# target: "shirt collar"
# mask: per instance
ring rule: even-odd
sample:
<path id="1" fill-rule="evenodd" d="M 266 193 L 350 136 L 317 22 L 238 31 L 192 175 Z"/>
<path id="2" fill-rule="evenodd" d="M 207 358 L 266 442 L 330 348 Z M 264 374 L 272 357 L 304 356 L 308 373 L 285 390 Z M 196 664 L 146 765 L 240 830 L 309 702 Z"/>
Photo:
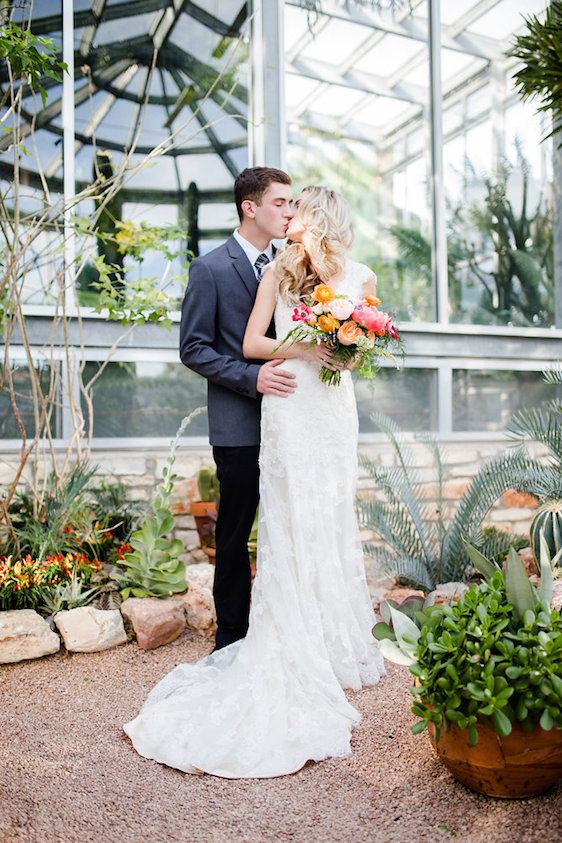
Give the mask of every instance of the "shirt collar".
<path id="1" fill-rule="evenodd" d="M 232 234 L 245 253 L 252 266 L 254 266 L 256 260 L 259 255 L 263 253 L 267 255 L 270 261 L 273 260 L 273 252 L 271 241 L 263 252 L 259 250 L 251 243 L 240 234 L 237 228 Z"/>

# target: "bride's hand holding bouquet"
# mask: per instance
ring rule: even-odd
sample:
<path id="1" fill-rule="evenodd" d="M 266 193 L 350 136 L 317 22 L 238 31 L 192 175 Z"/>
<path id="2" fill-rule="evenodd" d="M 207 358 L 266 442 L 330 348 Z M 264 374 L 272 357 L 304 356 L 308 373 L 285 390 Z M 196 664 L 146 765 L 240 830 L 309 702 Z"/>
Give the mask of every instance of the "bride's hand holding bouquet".
<path id="1" fill-rule="evenodd" d="M 304 347 L 302 357 L 322 364 L 319 373 L 320 380 L 330 385 L 337 385 L 341 381 L 341 368 L 354 368 L 361 377 L 373 378 L 379 368 L 379 360 L 383 358 L 390 359 L 396 364 L 396 353 L 401 352 L 401 341 L 392 317 L 378 309 L 381 300 L 371 295 L 366 295 L 360 300 L 353 300 L 344 294 L 336 294 L 328 284 L 320 283 L 315 286 L 311 294 L 303 298 L 302 302 L 293 309 L 292 320 L 298 324 L 281 342 L 278 349 L 287 344 L 299 343 L 310 347 L 310 352 Z"/>

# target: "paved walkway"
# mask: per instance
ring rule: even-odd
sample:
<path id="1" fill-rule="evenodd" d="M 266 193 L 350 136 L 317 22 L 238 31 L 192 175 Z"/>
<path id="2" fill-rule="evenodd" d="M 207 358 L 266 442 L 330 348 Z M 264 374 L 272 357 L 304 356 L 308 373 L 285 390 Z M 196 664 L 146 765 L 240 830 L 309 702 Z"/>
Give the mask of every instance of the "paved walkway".
<path id="1" fill-rule="evenodd" d="M 142 843 L 184 841 L 191 843 L 267 843 L 271 841 L 318 843 L 325 841 L 421 843 L 453 839 L 478 842 L 554 843 L 562 814 L 562 787 L 544 798 L 510 802 L 486 799 L 459 786 L 434 757 L 426 736 L 412 737 L 408 673 L 392 666 L 388 677 L 377 687 L 349 695 L 365 716 L 354 734 L 354 756 L 308 765 L 295 775 L 273 780 L 227 781 L 208 776 L 190 776 L 138 757 L 119 727 L 137 712 L 149 688 L 178 662 L 195 660 L 210 650 L 210 644 L 187 634 L 173 644 L 145 653 L 132 643 L 104 653 L 55 656 L 0 668 L 0 843 L 56 841 L 94 843 Z"/>

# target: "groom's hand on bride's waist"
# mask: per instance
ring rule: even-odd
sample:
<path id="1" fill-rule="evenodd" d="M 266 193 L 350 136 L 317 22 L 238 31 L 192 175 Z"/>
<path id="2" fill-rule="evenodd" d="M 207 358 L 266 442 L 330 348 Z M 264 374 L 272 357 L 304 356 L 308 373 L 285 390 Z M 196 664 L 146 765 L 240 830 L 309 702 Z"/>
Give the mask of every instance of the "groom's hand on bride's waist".
<path id="1" fill-rule="evenodd" d="M 257 391 L 262 394 L 286 397 L 294 391 L 296 387 L 296 379 L 293 373 L 279 367 L 285 361 L 277 359 L 267 362 L 262 365 L 259 372 L 257 382 Z"/>

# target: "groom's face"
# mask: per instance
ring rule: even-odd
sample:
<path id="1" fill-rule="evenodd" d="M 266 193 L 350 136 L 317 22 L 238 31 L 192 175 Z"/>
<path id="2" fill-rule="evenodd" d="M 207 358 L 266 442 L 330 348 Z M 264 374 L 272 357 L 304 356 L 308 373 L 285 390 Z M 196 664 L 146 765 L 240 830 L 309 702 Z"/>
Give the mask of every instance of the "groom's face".
<path id="1" fill-rule="evenodd" d="M 252 202 L 252 211 L 254 215 L 255 223 L 262 233 L 267 236 L 269 240 L 285 238 L 288 225 L 294 214 L 291 190 L 290 186 L 280 183 L 272 182 L 265 191 L 259 204 Z"/>

